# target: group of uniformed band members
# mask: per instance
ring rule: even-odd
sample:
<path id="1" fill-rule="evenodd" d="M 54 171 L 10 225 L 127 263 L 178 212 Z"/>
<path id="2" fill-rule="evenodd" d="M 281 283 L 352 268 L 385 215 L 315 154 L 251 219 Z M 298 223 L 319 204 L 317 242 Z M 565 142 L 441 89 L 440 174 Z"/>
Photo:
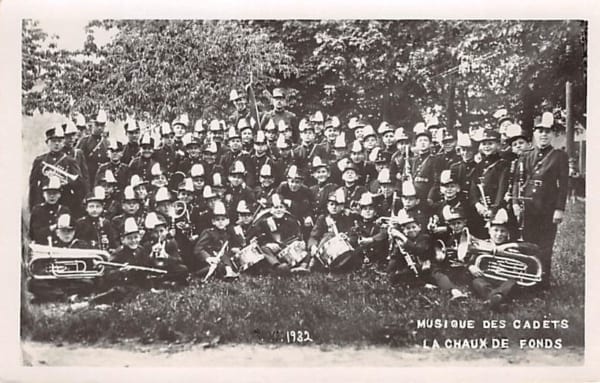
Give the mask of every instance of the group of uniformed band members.
<path id="1" fill-rule="evenodd" d="M 393 283 L 430 283 L 450 292 L 451 299 L 463 298 L 468 287 L 496 308 L 507 299 L 516 281 L 498 281 L 487 277 L 468 259 L 459 262 L 451 256 L 441 259 L 433 249 L 437 239 L 452 249 L 466 226 L 471 234 L 499 246 L 506 243 L 522 244 L 522 251 L 534 252 L 543 265 L 542 289 L 550 286 L 552 250 L 558 224 L 562 221 L 567 192 L 568 162 L 566 153 L 551 146 L 554 125 L 551 113 L 544 113 L 535 121 L 533 134 L 520 128 L 504 109 L 495 114 L 495 123 L 462 133 L 457 127 L 441 127 L 435 119 L 418 123 L 410 131 L 383 121 L 377 129 L 358 116 L 343 124 L 334 116 L 325 118 L 320 111 L 301 119 L 287 109 L 284 90 L 273 90 L 273 109 L 262 113 L 259 123 L 254 122 L 243 92 L 231 91 L 230 98 L 236 111 L 226 120 L 198 121 L 192 127 L 184 117 L 143 132 L 134 119 L 125 121 L 126 144 L 106 136 L 107 113 L 100 110 L 89 132 L 83 115 L 46 130 L 45 138 L 49 151 L 34 160 L 29 180 L 30 240 L 59 247 L 93 248 L 109 250 L 112 262 L 159 267 L 169 271 L 159 279 L 185 285 L 192 278 L 201 278 L 216 267 L 216 278 L 237 278 L 240 272 L 285 274 L 320 269 L 347 271 L 370 266 L 386 272 Z M 124 267 L 107 272 L 94 288 L 106 289 L 116 284 L 157 281 L 148 274 Z M 322 261 L 327 241 L 341 234 L 353 250 L 331 264 Z M 251 244 L 258 244 L 265 261 L 241 271 L 234 256 Z M 294 241 L 306 245 L 303 258 L 291 263 L 279 253 Z M 38 295 L 47 291 L 49 282 L 31 281 L 29 288 Z M 56 177 L 57 168 L 69 175 Z"/>

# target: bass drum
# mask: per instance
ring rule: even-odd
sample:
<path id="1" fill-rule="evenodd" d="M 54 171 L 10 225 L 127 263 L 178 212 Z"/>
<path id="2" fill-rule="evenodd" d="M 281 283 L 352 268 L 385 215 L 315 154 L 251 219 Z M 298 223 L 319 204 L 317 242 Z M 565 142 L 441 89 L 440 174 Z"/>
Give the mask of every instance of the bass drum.
<path id="1" fill-rule="evenodd" d="M 342 266 L 352 257 L 354 249 L 348 241 L 346 236 L 342 234 L 338 234 L 337 236 L 332 236 L 323 240 L 317 252 L 317 257 L 326 268 L 335 269 Z"/>
<path id="2" fill-rule="evenodd" d="M 233 261 L 238 268 L 239 272 L 243 272 L 265 259 L 265 256 L 256 243 L 252 243 L 243 249 L 233 257 Z"/>
<path id="3" fill-rule="evenodd" d="M 278 253 L 278 258 L 292 267 L 294 267 L 301 263 L 308 255 L 306 248 L 305 242 L 300 240 L 295 240 L 289 244 L 283 249 Z"/>

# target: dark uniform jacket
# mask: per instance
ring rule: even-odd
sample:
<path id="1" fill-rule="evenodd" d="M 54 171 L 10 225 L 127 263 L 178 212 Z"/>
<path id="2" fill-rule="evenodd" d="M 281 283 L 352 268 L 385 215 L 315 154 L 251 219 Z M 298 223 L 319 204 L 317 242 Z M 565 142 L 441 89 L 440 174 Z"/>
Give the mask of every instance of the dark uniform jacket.
<path id="1" fill-rule="evenodd" d="M 174 147 L 163 145 L 155 151 L 154 156 L 155 160 L 160 163 L 162 169 L 167 173 L 167 178 L 177 170 L 178 155 Z"/>
<path id="2" fill-rule="evenodd" d="M 238 247 L 238 249 L 242 245 L 239 237 L 234 232 L 232 227 L 228 226 L 225 230 L 219 230 L 214 227 L 209 228 L 203 231 L 194 247 L 194 255 L 198 258 L 206 261 L 207 258 L 215 256 L 220 252 L 225 242 L 228 242 L 228 246 L 224 255 L 224 258 L 228 256 L 230 249 Z"/>
<path id="3" fill-rule="evenodd" d="M 315 143 L 309 145 L 301 144 L 297 146 L 292 150 L 294 163 L 300 168 L 305 170 L 309 170 L 313 159 L 316 156 L 320 157 L 323 161 L 326 161 L 328 156 L 325 148 Z"/>
<path id="4" fill-rule="evenodd" d="M 237 208 L 238 204 L 241 200 L 245 200 L 251 209 L 256 200 L 255 199 L 253 191 L 245 185 L 243 184 L 240 186 L 235 188 L 231 186 L 227 186 L 225 193 L 225 201 L 228 207 L 230 221 L 234 222 L 237 215 Z"/>
<path id="5" fill-rule="evenodd" d="M 411 165 L 411 173 L 418 198 L 422 201 L 427 201 L 430 197 L 430 192 L 435 189 L 435 188 L 439 182 L 439 176 L 440 172 L 439 165 L 439 159 L 428 151 L 427 151 L 412 158 Z"/>
<path id="6" fill-rule="evenodd" d="M 42 187 L 49 180 L 43 173 L 43 162 L 59 167 L 68 173 L 78 178 L 74 181 L 71 181 L 61 187 L 61 202 L 66 205 L 71 206 L 71 203 L 67 204 L 66 202 L 74 202 L 75 199 L 72 200 L 67 197 L 72 195 L 79 196 L 83 195 L 81 191 L 85 192 L 86 188 L 84 179 L 81 175 L 81 171 L 75 159 L 60 150 L 59 152 L 49 152 L 39 156 L 34 159 L 31 170 L 29 180 L 29 205 L 30 209 L 37 204 L 43 202 L 43 194 Z"/>
<path id="7" fill-rule="evenodd" d="M 78 148 L 81 149 L 86 159 L 89 173 L 89 179 L 90 185 L 95 185 L 95 179 L 99 165 L 109 161 L 108 152 L 108 145 L 106 139 L 100 135 L 93 135 L 93 134 L 82 138 L 78 144 Z"/>
<path id="8" fill-rule="evenodd" d="M 341 188 L 343 190 L 343 194 L 345 198 L 346 204 L 345 202 L 345 207 L 351 209 L 358 206 L 358 202 L 363 194 L 367 192 L 366 187 L 356 183 L 354 185 L 350 186 L 343 185 Z"/>
<path id="9" fill-rule="evenodd" d="M 89 172 L 87 167 L 87 163 L 85 157 L 83 153 L 80 149 L 74 148 L 68 148 L 64 147 L 63 152 L 73 158 L 77 163 L 80 169 L 80 175 L 82 178 L 82 183 L 78 184 L 84 187 L 80 194 L 84 197 L 90 189 L 89 176 Z"/>
<path id="10" fill-rule="evenodd" d="M 341 213 L 333 217 L 331 214 L 321 214 L 318 218 L 310 234 L 310 237 L 308 241 L 308 248 L 310 248 L 314 245 L 318 245 L 321 241 L 326 233 L 335 234 L 334 225 L 338 233 L 345 233 L 349 235 L 350 243 L 352 244 L 356 244 L 356 233 L 353 232 L 354 226 L 354 221 L 351 216 Z M 332 222 L 330 226 L 328 222 Z"/>
<path id="11" fill-rule="evenodd" d="M 523 164 L 525 186 L 523 190 L 522 196 L 531 199 L 525 201 L 525 210 L 526 214 L 542 215 L 546 214 L 551 216 L 555 210 L 564 210 L 566 201 L 568 184 L 568 158 L 566 152 L 549 146 L 543 149 L 535 148 L 527 151 L 522 154 L 520 160 Z M 514 182 L 513 196 L 518 196 L 518 182 Z"/>
<path id="12" fill-rule="evenodd" d="M 480 188 L 476 185 L 482 183 L 485 194 L 491 204 L 489 207 L 494 215 L 499 207 L 503 207 L 505 204 L 504 198 L 508 188 L 509 168 L 509 164 L 497 154 L 493 154 L 487 157 L 482 158 L 481 162 L 476 165 L 471 186 L 470 196 L 471 204 L 474 206 L 477 202 L 481 202 L 483 199 L 480 192 Z"/>
<path id="13" fill-rule="evenodd" d="M 129 165 L 129 169 L 128 174 L 130 177 L 135 174 L 139 175 L 144 181 L 150 182 L 152 177 L 151 176 L 151 172 L 152 166 L 158 162 L 154 160 L 153 157 L 145 158 L 140 155 L 140 156 L 134 158 Z"/>
<path id="14" fill-rule="evenodd" d="M 456 181 L 459 185 L 461 194 L 468 198 L 470 194 L 471 186 L 473 182 L 476 164 L 474 160 L 471 160 L 467 162 L 462 161 L 455 163 L 450 167 L 452 174 Z"/>
<path id="15" fill-rule="evenodd" d="M 123 164 L 129 164 L 133 158 L 137 157 L 139 152 L 140 148 L 139 144 L 136 142 L 128 142 L 124 145 L 123 154 L 121 160 Z"/>
<path id="16" fill-rule="evenodd" d="M 129 183 L 129 175 L 128 173 L 129 169 L 127 165 L 123 162 L 115 163 L 111 161 L 100 165 L 98 169 L 97 173 L 95 177 L 95 186 L 99 185 L 101 180 L 104 176 L 105 170 L 111 170 L 116 180 L 117 180 L 118 188 L 117 192 L 122 192 Z"/>
<path id="17" fill-rule="evenodd" d="M 75 237 L 89 243 L 92 248 L 99 249 L 101 248 L 101 241 L 103 234 L 107 237 L 109 241 L 108 249 L 113 249 L 117 247 L 117 235 L 109 220 L 102 217 L 96 218 L 92 218 L 89 216 L 85 216 L 76 221 L 75 228 Z"/>
<path id="18" fill-rule="evenodd" d="M 324 212 L 326 212 L 327 204 L 329 195 L 339 188 L 337 184 L 329 182 L 329 179 L 323 184 L 317 184 L 310 187 L 310 190 L 313 196 L 313 200 L 315 201 L 312 216 L 316 218 L 317 217 Z"/>
<path id="19" fill-rule="evenodd" d="M 462 161 L 462 159 L 458 153 L 454 150 L 453 150 L 449 152 L 443 152 L 438 155 L 440 167 L 439 171 L 441 172 L 443 170 L 450 169 L 453 164 L 457 163 Z"/>
<path id="20" fill-rule="evenodd" d="M 202 163 L 201 156 L 199 156 L 196 158 L 191 158 L 189 155 L 185 154 L 184 155 L 179 157 L 177 161 L 176 171 L 177 171 L 181 172 L 187 176 L 191 175 L 189 174 L 190 171 L 193 165 Z M 206 173 L 206 168 L 205 171 Z"/>
<path id="21" fill-rule="evenodd" d="M 287 181 L 283 181 L 277 189 L 277 193 L 281 195 L 284 202 L 288 206 L 288 211 L 297 219 L 303 222 L 305 218 L 312 214 L 314 202 L 313 196 L 309 188 L 304 185 L 301 185 L 299 190 L 294 192 L 289 187 Z"/>
<path id="22" fill-rule="evenodd" d="M 29 233 L 31 240 L 39 244 L 47 244 L 49 235 L 50 237 L 53 232 L 49 227 L 56 224 L 59 216 L 62 214 L 70 214 L 69 209 L 65 206 L 58 204 L 51 205 L 44 202 L 34 206 L 31 212 L 30 219 Z"/>

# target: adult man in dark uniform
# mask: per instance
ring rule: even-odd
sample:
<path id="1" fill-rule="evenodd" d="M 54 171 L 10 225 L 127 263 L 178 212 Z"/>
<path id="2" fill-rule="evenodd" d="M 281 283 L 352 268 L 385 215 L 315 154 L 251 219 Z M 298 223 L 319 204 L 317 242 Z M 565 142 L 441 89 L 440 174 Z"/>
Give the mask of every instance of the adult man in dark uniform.
<path id="1" fill-rule="evenodd" d="M 273 109 L 264 113 L 261 119 L 261 126 L 265 126 L 269 119 L 272 119 L 275 125 L 275 126 L 279 126 L 279 121 L 284 121 L 286 125 L 290 126 L 292 128 L 296 126 L 296 115 L 292 112 L 286 110 L 286 96 L 284 90 L 280 88 L 274 88 L 272 94 L 272 99 Z M 294 140 L 297 135 L 294 131 Z"/>
<path id="2" fill-rule="evenodd" d="M 554 125 L 553 116 L 547 111 L 535 125 L 534 135 L 535 147 L 531 150 L 523 153 L 520 159 L 523 168 L 525 184 L 522 193 L 524 205 L 524 212 L 518 202 L 513 204 L 513 210 L 517 216 L 522 215 L 524 220 L 523 237 L 525 241 L 537 244 L 540 248 L 540 259 L 542 263 L 544 275 L 542 279 L 541 287 L 546 288 L 550 287 L 552 250 L 558 225 L 563 219 L 568 187 L 568 158 L 565 152 L 552 147 L 551 142 Z M 519 196 L 518 183 L 514 183 L 512 196 Z"/>
<path id="3" fill-rule="evenodd" d="M 155 152 L 154 158 L 159 162 L 167 175 L 168 179 L 177 169 L 177 163 L 178 157 L 174 145 L 174 139 L 175 135 L 170 126 L 167 122 L 163 122 L 160 127 L 161 143 L 160 147 Z"/>
<path id="4" fill-rule="evenodd" d="M 136 157 L 130 162 L 129 167 L 129 174 L 132 175 L 136 174 L 140 176 L 144 181 L 149 182 L 151 178 L 151 170 L 154 164 L 157 163 L 154 159 L 154 140 L 149 133 L 145 133 L 142 137 L 140 143 L 140 155 Z"/>
<path id="5" fill-rule="evenodd" d="M 243 92 L 239 92 L 235 89 L 232 89 L 229 96 L 229 101 L 234 104 L 235 110 L 228 118 L 229 125 L 237 126 L 240 119 L 246 119 L 250 120 L 251 115 L 248 109 L 247 104 L 246 96 Z"/>
<path id="6" fill-rule="evenodd" d="M 82 138 L 78 144 L 78 148 L 81 149 L 86 159 L 89 175 L 89 181 L 90 185 L 95 185 L 95 178 L 99 165 L 109 161 L 106 138 L 108 134 L 106 130 L 107 116 L 105 110 L 100 110 L 97 115 L 91 135 Z"/>
<path id="7" fill-rule="evenodd" d="M 303 119 L 300 123 L 299 127 L 301 143 L 293 149 L 293 153 L 292 153 L 295 164 L 304 171 L 306 171 L 310 168 L 310 164 L 315 156 L 322 158 L 326 158 L 327 155 L 323 147 L 320 146 L 315 143 L 315 134 L 314 127 L 305 120 Z"/>
<path id="8" fill-rule="evenodd" d="M 435 155 L 431 152 L 431 135 L 429 131 L 423 127 L 415 131 L 415 145 L 417 153 L 411 160 L 411 174 L 413 182 L 417 192 L 418 199 L 424 202 L 434 203 L 430 194 L 435 188 L 439 179 L 439 162 Z"/>
<path id="9" fill-rule="evenodd" d="M 262 129 L 256 132 L 256 137 L 254 141 L 254 149 L 248 161 L 248 177 L 245 179 L 249 187 L 253 188 L 259 185 L 259 173 L 261 168 L 266 164 L 268 164 L 272 167 L 277 179 L 281 179 L 282 175 L 282 171 L 274 156 L 268 149 L 265 133 Z"/>
<path id="10" fill-rule="evenodd" d="M 75 147 L 76 143 L 77 143 L 78 131 L 76 127 L 70 120 L 62 124 L 64 131 L 64 143 L 63 152 L 75 159 L 80 169 L 80 179 L 73 183 L 72 187 L 67 187 L 62 191 L 66 194 L 63 194 L 61 200 L 64 204 L 70 208 L 73 217 L 77 218 L 83 215 L 83 200 L 91 185 L 89 185 L 87 164 L 83 152 Z"/>
<path id="11" fill-rule="evenodd" d="M 460 162 L 461 158 L 456 151 L 456 147 L 457 141 L 453 134 L 447 129 L 441 129 L 439 132 L 441 136 L 442 151 L 439 155 L 440 168 L 439 171 L 450 169 L 453 164 Z"/>
<path id="12" fill-rule="evenodd" d="M 60 176 L 61 180 L 61 196 L 70 195 L 74 190 L 85 189 L 81 175 L 81 171 L 75 159 L 63 152 L 64 140 L 64 133 L 62 127 L 49 128 L 45 133 L 46 137 L 46 141 L 49 151 L 35 158 L 32 165 L 29 180 L 29 209 L 42 201 L 42 186 L 46 183 L 48 179 L 46 175 L 54 172 L 53 170 L 45 169 L 48 164 L 73 176 L 72 178 L 65 176 Z"/>
<path id="13" fill-rule="evenodd" d="M 461 161 L 453 164 L 450 168 L 454 175 L 464 197 L 468 197 L 469 195 L 476 163 L 474 160 L 475 149 L 469 135 L 458 132 L 457 143 L 459 154 L 460 152 Z"/>
<path id="14" fill-rule="evenodd" d="M 111 160 L 99 166 L 98 171 L 95 177 L 96 181 L 96 186 L 100 184 L 101 179 L 107 170 L 111 170 L 114 176 L 117 181 L 118 189 L 115 194 L 117 198 L 127 185 L 129 181 L 128 166 L 122 162 L 123 144 L 115 139 L 110 138 L 108 145 L 108 154 Z"/>
<path id="15" fill-rule="evenodd" d="M 125 122 L 124 127 L 126 134 L 128 142 L 124 145 L 123 154 L 121 159 L 123 163 L 128 165 L 131 161 L 134 158 L 138 155 L 140 147 L 139 146 L 140 129 L 136 120 L 130 119 Z"/>
<path id="16" fill-rule="evenodd" d="M 60 195 L 60 181 L 57 177 L 51 176 L 43 187 L 44 202 L 37 204 L 32 208 L 30 217 L 29 232 L 30 239 L 34 242 L 41 244 L 47 244 L 48 238 L 54 231 L 58 218 L 62 214 L 69 214 L 69 208 L 58 203 Z"/>

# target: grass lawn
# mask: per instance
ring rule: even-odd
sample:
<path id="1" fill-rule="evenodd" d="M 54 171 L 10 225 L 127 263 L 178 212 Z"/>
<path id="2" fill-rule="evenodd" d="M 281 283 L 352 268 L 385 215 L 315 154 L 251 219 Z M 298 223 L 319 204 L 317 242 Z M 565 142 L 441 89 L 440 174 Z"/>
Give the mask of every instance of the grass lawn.
<path id="1" fill-rule="evenodd" d="M 222 343 L 279 343 L 288 341 L 287 331 L 306 331 L 315 344 L 413 346 L 433 339 L 456 338 L 507 337 L 513 344 L 523 338 L 554 339 L 561 338 L 562 346 L 584 346 L 585 240 L 585 201 L 567 205 L 566 220 L 559 228 L 553 263 L 554 287 L 548 292 L 523 296 L 514 302 L 507 312 L 491 313 L 480 300 L 473 297 L 461 302 L 450 302 L 447 295 L 438 290 L 410 289 L 390 285 L 385 277 L 367 269 L 344 275 L 312 274 L 287 278 L 242 276 L 240 280 L 233 282 L 214 281 L 205 285 L 194 284 L 184 289 L 157 293 L 143 291 L 111 306 L 93 306 L 73 311 L 67 303 L 29 304 L 26 292 L 22 294 L 21 329 L 22 339 L 53 342 L 85 342 L 100 344 L 114 344 L 128 339 L 145 343 L 164 342 L 201 343 L 215 341 Z M 48 121 L 42 118 L 24 119 L 23 134 L 23 185 L 34 156 L 43 152 L 43 132 L 48 122 L 57 117 L 50 116 Z M 417 329 L 417 321 L 424 319 L 470 319 L 475 321 L 475 329 Z M 568 320 L 568 328 L 550 329 L 513 329 L 513 320 Z M 506 320 L 506 328 L 482 328 L 482 320 Z M 23 229 L 27 231 L 28 212 L 23 208 Z"/>
<path id="2" fill-rule="evenodd" d="M 518 339 L 562 339 L 562 346 L 584 346 L 584 204 L 579 202 L 568 207 L 566 222 L 560 228 L 555 250 L 554 272 L 557 282 L 550 292 L 528 295 L 515 300 L 507 312 L 491 313 L 479 299 L 470 298 L 460 303 L 449 301 L 448 296 L 438 290 L 410 289 L 390 285 L 385 277 L 368 270 L 342 275 L 314 274 L 284 278 L 268 276 L 244 276 L 237 282 L 215 281 L 205 285 L 195 285 L 179 290 L 166 290 L 159 293 L 144 291 L 112 306 L 85 308 L 81 310 L 70 310 L 67 304 L 24 304 L 22 319 L 22 334 L 24 338 L 39 341 L 67 342 L 117 343 L 124 339 L 137 339 L 143 343 L 162 342 L 200 343 L 213 341 L 218 338 L 220 343 L 278 343 L 288 341 L 286 331 L 308 331 L 312 340 L 318 344 L 363 345 L 375 344 L 397 346 L 420 345 L 433 339 L 456 338 L 509 338 L 511 344 L 518 344 Z M 471 319 L 475 321 L 475 329 L 418 329 L 416 322 L 421 319 Z M 568 319 L 568 329 L 513 329 L 513 320 L 539 320 Z M 482 320 L 505 320 L 507 325 L 504 329 L 482 328 Z"/>

